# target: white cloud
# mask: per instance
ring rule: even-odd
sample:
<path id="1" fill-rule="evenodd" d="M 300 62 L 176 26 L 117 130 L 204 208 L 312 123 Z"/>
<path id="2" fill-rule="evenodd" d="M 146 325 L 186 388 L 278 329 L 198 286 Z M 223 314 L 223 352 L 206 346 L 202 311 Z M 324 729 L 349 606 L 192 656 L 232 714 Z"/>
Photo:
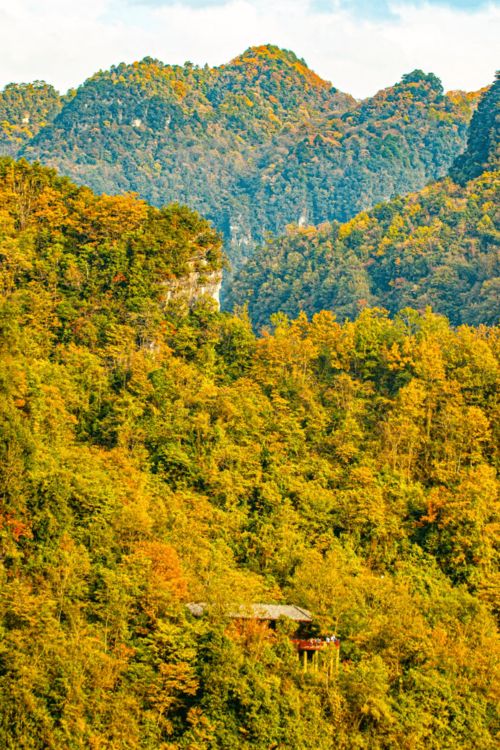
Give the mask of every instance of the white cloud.
<path id="1" fill-rule="evenodd" d="M 0 31 L 1 53 L 0 86 L 12 81 L 47 80 L 62 90 L 77 85 L 97 70 L 122 61 L 129 62 L 149 55 L 170 63 L 182 63 L 188 59 L 195 63 L 222 64 L 254 44 L 272 43 L 292 50 L 304 58 L 315 71 L 341 89 L 362 97 L 393 83 L 403 74 L 417 67 L 434 72 L 442 78 L 445 88 L 462 88 L 473 90 L 490 82 L 497 64 L 498 40 L 500 36 L 500 5 L 496 2 L 472 13 L 447 7 L 393 2 L 393 16 L 384 19 L 362 18 L 340 6 L 330 12 L 315 10 L 312 0 L 227 0 L 225 4 L 197 7 L 177 3 L 166 5 L 127 4 L 119 0 L 86 0 L 85 4 L 62 0 L 45 0 L 43 4 L 32 0 L 0 0 Z"/>

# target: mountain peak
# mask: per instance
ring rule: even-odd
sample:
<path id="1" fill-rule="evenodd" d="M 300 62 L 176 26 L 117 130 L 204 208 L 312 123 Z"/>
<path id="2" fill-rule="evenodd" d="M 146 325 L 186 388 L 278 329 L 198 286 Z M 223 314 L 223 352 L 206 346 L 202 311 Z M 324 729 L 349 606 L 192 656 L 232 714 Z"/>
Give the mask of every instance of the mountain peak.
<path id="1" fill-rule="evenodd" d="M 281 60 L 290 64 L 301 63 L 304 67 L 308 67 L 303 59 L 299 59 L 293 51 L 284 49 L 272 44 L 251 46 L 231 61 L 233 63 L 242 62 L 240 63 L 253 62 L 257 60 Z"/>
<path id="2" fill-rule="evenodd" d="M 422 85 L 429 87 L 439 94 L 443 94 L 443 88 L 441 80 L 433 73 L 426 73 L 420 69 L 416 69 L 402 76 L 400 86 L 403 85 L 409 86 Z"/>
<path id="3" fill-rule="evenodd" d="M 304 59 L 298 57 L 293 51 L 287 50 L 271 44 L 255 46 L 249 48 L 244 52 L 232 60 L 228 65 L 223 67 L 253 66 L 259 69 L 266 70 L 277 67 L 286 68 L 305 79 L 312 86 L 324 88 L 331 88 L 331 83 L 323 79 L 310 69 Z"/>

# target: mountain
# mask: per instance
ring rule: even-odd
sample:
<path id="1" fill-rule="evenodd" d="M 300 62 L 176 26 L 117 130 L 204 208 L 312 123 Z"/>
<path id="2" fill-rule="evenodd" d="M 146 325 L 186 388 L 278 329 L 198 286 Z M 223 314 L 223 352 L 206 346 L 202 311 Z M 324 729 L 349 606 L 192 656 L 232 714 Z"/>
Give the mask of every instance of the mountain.
<path id="1" fill-rule="evenodd" d="M 56 90 L 51 86 L 41 81 L 36 81 L 30 84 L 9 84 L 0 93 L 0 153 L 13 156 L 46 125 L 53 120 L 63 106 L 63 101 Z"/>
<path id="2" fill-rule="evenodd" d="M 339 92 L 312 72 L 292 53 L 271 46 L 251 49 L 227 65 L 212 69 L 192 66 L 169 66 L 148 58 L 132 65 L 122 65 L 92 77 L 77 92 L 76 96 L 48 129 L 21 153 L 30 160 L 39 159 L 98 191 L 112 193 L 132 190 L 159 206 L 173 199 L 194 207 L 214 222 L 228 237 L 234 236 L 235 252 L 240 247 L 246 232 L 248 245 L 253 243 L 252 231 L 259 221 L 249 205 L 251 182 L 261 171 L 260 161 L 268 162 L 275 151 L 309 123 L 321 122 L 328 113 L 341 113 L 356 103 L 352 98 Z"/>
<path id="3" fill-rule="evenodd" d="M 275 322 L 272 333 L 256 339 L 246 317 L 225 315 L 202 289 L 221 266 L 220 238 L 203 218 L 175 204 L 157 210 L 134 196 L 98 196 L 43 167 L 2 158 L 0 168 L 0 746 L 6 750 L 64 748 L 243 750 L 361 748 L 496 748 L 498 705 L 495 674 L 499 654 L 497 629 L 498 503 L 494 466 L 498 381 L 498 332 L 481 327 L 452 329 L 443 317 L 408 310 L 392 319 L 380 310 L 364 310 L 355 322 L 337 323 L 331 313 Z M 255 612 L 257 602 L 289 604 L 312 612 L 312 645 L 328 644 L 305 668 L 292 639 L 297 623 L 283 619 L 273 629 L 258 621 L 231 617 L 236 612 Z M 192 617 L 195 602 L 204 602 L 205 617 Z M 339 648 L 324 640 L 335 632 Z"/>
<path id="4" fill-rule="evenodd" d="M 436 76 L 417 71 L 403 77 L 401 82 L 360 103 L 320 78 L 292 53 L 270 45 L 251 49 L 221 67 L 171 66 L 149 59 L 99 72 L 84 83 L 64 105 L 52 122 L 21 147 L 17 154 L 51 166 L 99 192 L 112 193 L 134 191 L 157 206 L 175 200 L 194 208 L 210 220 L 224 235 L 229 258 L 237 266 L 269 232 L 281 233 L 289 222 L 316 223 L 334 219 L 345 220 L 380 201 L 417 189 L 443 175 L 464 147 L 467 127 L 478 97 L 458 91 L 445 95 Z"/>
<path id="5" fill-rule="evenodd" d="M 495 81 L 482 98 L 472 120 L 468 137 L 467 147 L 464 153 L 457 158 L 450 172 L 452 177 L 462 184 L 480 175 L 487 170 L 500 170 L 500 73 L 497 72 Z"/>
<path id="6" fill-rule="evenodd" d="M 484 95 L 472 120 L 466 152 L 455 161 L 452 172 L 455 177 L 475 176 L 459 185 L 450 178 L 433 183 L 419 192 L 377 206 L 369 212 L 362 212 L 346 223 L 327 224 L 317 227 L 290 227 L 285 237 L 270 240 L 262 246 L 232 280 L 225 302 L 227 306 L 247 304 L 255 326 L 265 325 L 274 312 L 281 311 L 293 317 L 303 310 L 310 315 L 323 309 L 332 310 L 341 318 L 353 318 L 366 306 L 380 306 L 394 314 L 407 306 L 422 310 L 429 306 L 448 317 L 453 324 L 494 324 L 498 321 L 500 286 L 499 248 L 500 172 L 485 170 L 498 165 L 498 102 L 499 80 Z"/>

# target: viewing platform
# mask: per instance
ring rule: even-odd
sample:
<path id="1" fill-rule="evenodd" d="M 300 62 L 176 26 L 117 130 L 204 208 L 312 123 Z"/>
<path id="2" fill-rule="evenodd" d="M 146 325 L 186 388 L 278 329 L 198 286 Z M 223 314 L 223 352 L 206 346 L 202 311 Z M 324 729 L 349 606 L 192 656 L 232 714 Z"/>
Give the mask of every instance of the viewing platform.
<path id="1" fill-rule="evenodd" d="M 340 648 L 340 641 L 337 637 L 333 636 L 332 637 L 322 638 L 290 638 L 291 641 L 296 647 L 299 652 L 307 651 L 312 652 L 322 651 L 331 648 Z"/>
<path id="2" fill-rule="evenodd" d="M 286 618 L 296 623 L 295 633 L 290 637 L 290 641 L 295 647 L 301 659 L 304 671 L 318 671 L 323 668 L 327 673 L 332 675 L 338 672 L 340 656 L 340 640 L 336 635 L 314 636 L 313 618 L 309 611 L 293 605 L 287 605 L 257 603 L 241 605 L 226 614 L 232 620 L 238 621 L 242 624 L 254 621 L 268 627 L 271 632 L 276 629 L 276 625 L 281 618 Z M 186 606 L 193 616 L 200 617 L 207 612 L 207 603 L 191 603 Z"/>

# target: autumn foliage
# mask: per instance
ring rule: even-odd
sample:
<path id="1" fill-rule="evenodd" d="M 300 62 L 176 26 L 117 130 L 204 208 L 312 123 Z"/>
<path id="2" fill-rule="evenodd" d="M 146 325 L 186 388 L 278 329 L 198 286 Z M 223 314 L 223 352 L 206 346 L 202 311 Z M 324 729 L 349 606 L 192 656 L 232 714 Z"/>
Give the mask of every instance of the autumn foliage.
<path id="1" fill-rule="evenodd" d="M 209 297 L 167 305 L 164 278 L 180 279 L 198 263 L 200 272 L 221 269 L 220 238 L 206 222 L 179 205 L 155 210 L 134 196 L 99 197 L 44 168 L 5 160 L 0 162 L 0 745 L 8 750 L 84 749 L 215 750 L 287 748 L 306 750 L 469 748 L 494 749 L 498 730 L 498 641 L 497 637 L 498 539 L 497 454 L 498 330 L 492 327 L 451 326 L 440 314 L 403 309 L 392 317 L 379 308 L 364 309 L 354 321 L 341 322 L 329 310 L 307 317 L 274 316 L 266 334 L 256 338 L 245 312 L 223 314 Z M 236 606 L 260 601 L 292 603 L 312 610 L 319 632 L 336 632 L 342 641 L 338 672 L 304 672 L 284 625 L 270 638 L 257 626 L 242 634 L 227 617 Z M 194 619 L 185 604 L 206 601 L 207 616 Z"/>

